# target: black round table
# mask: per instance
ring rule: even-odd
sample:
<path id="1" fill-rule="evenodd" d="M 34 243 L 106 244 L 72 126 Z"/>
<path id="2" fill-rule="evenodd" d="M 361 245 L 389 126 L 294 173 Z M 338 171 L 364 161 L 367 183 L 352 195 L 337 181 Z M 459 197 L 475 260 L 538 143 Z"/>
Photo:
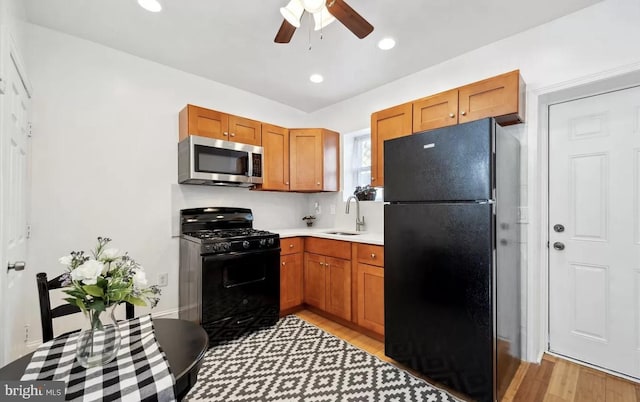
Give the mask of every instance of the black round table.
<path id="1" fill-rule="evenodd" d="M 204 355 L 208 348 L 208 335 L 201 326 L 192 322 L 178 319 L 153 319 L 156 338 L 167 358 L 169 366 L 176 380 L 175 389 L 176 398 L 180 400 L 185 396 L 195 383 Z M 19 381 L 31 359 L 33 353 L 30 353 L 1 368 L 0 369 L 0 380 L 13 381 Z"/>

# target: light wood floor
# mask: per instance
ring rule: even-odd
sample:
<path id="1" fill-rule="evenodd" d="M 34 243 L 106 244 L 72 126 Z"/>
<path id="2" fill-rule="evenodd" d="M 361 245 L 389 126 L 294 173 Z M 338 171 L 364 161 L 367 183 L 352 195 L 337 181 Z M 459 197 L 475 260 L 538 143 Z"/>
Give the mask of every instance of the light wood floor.
<path id="1" fill-rule="evenodd" d="M 540 365 L 525 363 L 521 364 L 502 402 L 615 402 L 640 402 L 640 384 L 617 377 L 549 355 L 545 355 Z M 348 342 L 384 360 L 407 369 L 384 355 L 384 343 L 327 319 L 307 310 L 296 313 L 299 317 Z M 420 375 L 410 370 L 406 370 L 419 377 Z"/>

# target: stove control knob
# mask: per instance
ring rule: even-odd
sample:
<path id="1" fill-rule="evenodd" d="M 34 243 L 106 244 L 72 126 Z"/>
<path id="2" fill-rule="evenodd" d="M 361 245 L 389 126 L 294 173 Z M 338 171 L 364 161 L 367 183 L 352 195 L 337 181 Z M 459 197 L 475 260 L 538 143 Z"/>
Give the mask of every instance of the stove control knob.
<path id="1" fill-rule="evenodd" d="M 229 251 L 231 248 L 231 244 L 228 242 L 224 243 L 223 244 L 222 250 L 223 249 L 225 251 Z"/>
<path id="2" fill-rule="evenodd" d="M 207 252 L 212 250 L 212 246 L 210 245 L 205 245 L 204 248 L 205 252 L 206 250 Z"/>
<path id="3" fill-rule="evenodd" d="M 274 244 L 274 240 L 275 239 L 271 238 L 269 240 L 268 238 L 268 243 L 270 246 Z"/>
<path id="4" fill-rule="evenodd" d="M 244 240 L 242 244 L 245 249 L 247 249 L 251 246 L 250 245 L 249 241 Z"/>
<path id="5" fill-rule="evenodd" d="M 259 243 L 261 247 L 262 246 L 265 246 L 266 244 L 266 239 L 260 239 Z"/>

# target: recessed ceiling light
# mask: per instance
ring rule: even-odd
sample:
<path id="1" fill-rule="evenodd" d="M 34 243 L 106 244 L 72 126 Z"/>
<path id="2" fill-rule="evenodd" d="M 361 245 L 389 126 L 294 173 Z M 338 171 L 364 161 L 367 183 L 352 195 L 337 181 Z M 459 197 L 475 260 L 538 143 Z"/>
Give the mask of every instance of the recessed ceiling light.
<path id="1" fill-rule="evenodd" d="M 312 74 L 309 78 L 311 82 L 315 83 L 319 83 L 323 82 L 324 79 L 322 75 L 318 74 Z"/>
<path id="2" fill-rule="evenodd" d="M 160 3 L 156 0 L 138 0 L 138 4 L 145 9 L 152 12 L 158 12 L 162 10 L 162 7 Z"/>
<path id="3" fill-rule="evenodd" d="M 387 37 L 388 38 L 384 38 L 378 42 L 378 47 L 383 50 L 387 50 L 392 49 L 395 45 L 396 43 L 394 39 Z"/>

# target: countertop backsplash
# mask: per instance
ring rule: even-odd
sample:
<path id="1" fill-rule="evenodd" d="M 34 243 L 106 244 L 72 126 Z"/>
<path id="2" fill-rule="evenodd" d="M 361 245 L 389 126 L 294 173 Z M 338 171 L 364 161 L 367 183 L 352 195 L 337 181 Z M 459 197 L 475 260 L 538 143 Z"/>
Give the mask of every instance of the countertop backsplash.
<path id="1" fill-rule="evenodd" d="M 351 201 L 350 211 L 349 215 L 345 213 L 346 203 L 343 199 L 343 192 L 335 193 L 318 193 L 309 195 L 308 214 L 315 215 L 317 219 L 312 227 L 323 228 L 339 228 L 351 230 L 356 230 L 356 208 L 355 201 Z M 376 233 L 384 233 L 384 214 L 382 202 L 368 201 L 360 201 L 360 215 L 365 217 L 365 224 L 364 231 Z M 316 203 L 319 207 L 320 213 L 317 212 Z"/>

